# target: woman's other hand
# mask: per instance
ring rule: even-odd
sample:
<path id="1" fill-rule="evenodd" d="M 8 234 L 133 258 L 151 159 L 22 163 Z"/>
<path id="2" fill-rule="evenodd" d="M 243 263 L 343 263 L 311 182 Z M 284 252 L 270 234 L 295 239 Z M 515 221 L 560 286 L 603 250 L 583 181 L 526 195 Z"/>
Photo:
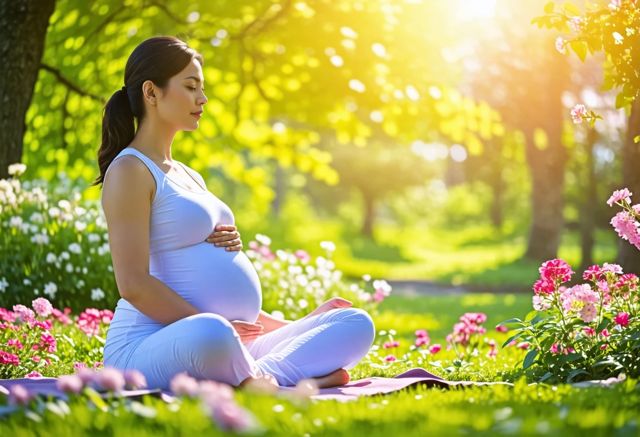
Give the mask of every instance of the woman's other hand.
<path id="1" fill-rule="evenodd" d="M 246 343 L 256 339 L 260 336 L 264 334 L 264 328 L 260 322 L 254 323 L 238 320 L 229 321 L 240 336 L 242 343 Z"/>
<path id="2" fill-rule="evenodd" d="M 240 251 L 243 247 L 240 235 L 235 225 L 218 225 L 214 228 L 214 232 L 209 235 L 205 241 L 212 243 L 218 247 L 224 247 L 228 251 Z"/>
<path id="3" fill-rule="evenodd" d="M 352 302 L 349 301 L 340 297 L 333 297 L 317 307 L 317 308 L 308 315 L 309 316 L 317 315 L 330 310 L 337 308 L 344 308 L 352 306 Z"/>

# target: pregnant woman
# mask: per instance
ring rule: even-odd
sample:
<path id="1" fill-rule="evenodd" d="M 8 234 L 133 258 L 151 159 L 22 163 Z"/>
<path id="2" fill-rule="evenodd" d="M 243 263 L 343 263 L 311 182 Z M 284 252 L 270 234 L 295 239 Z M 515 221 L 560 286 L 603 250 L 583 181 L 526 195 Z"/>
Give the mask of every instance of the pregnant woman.
<path id="1" fill-rule="evenodd" d="M 239 387 L 261 379 L 274 385 L 291 386 L 306 378 L 315 379 L 320 388 L 341 385 L 349 381 L 348 371 L 366 355 L 374 340 L 375 328 L 370 317 L 364 310 L 350 307 L 350 302 L 340 298 L 330 299 L 299 321 L 281 321 L 261 310 L 262 298 L 259 278 L 248 257 L 244 254 L 231 209 L 207 189 L 203 178 L 198 172 L 172 158 L 172 143 L 177 130 L 196 130 L 206 102 L 201 55 L 175 37 L 154 37 L 144 41 L 131 53 L 125 68 L 125 85 L 110 98 L 104 110 L 101 146 L 98 155 L 100 174 L 93 184 L 102 184 L 102 206 L 106 217 L 115 278 L 120 296 L 104 347 L 104 364 L 122 369 L 137 369 L 144 374 L 150 387 L 168 388 L 173 376 L 183 371 L 199 379 L 211 379 Z"/>

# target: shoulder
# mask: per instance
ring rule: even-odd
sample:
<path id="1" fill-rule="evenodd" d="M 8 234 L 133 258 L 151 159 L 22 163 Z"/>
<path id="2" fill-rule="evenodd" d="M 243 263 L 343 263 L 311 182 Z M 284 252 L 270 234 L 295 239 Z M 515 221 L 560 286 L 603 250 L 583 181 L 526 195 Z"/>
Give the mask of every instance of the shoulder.
<path id="1" fill-rule="evenodd" d="M 139 195 L 144 194 L 148 195 L 151 201 L 156 190 L 154 178 L 147 166 L 138 158 L 132 155 L 125 155 L 113 160 L 109 166 L 103 182 L 103 197 L 126 192 L 133 195 Z"/>

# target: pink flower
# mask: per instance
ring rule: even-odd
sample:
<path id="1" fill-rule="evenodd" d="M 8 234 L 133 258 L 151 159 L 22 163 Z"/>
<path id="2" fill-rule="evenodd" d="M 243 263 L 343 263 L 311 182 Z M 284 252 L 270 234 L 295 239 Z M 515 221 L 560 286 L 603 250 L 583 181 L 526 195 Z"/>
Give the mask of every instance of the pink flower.
<path id="1" fill-rule="evenodd" d="M 73 366 L 76 371 L 80 369 L 86 369 L 87 367 L 87 365 L 85 363 L 81 362 L 75 362 Z"/>
<path id="2" fill-rule="evenodd" d="M 622 289 L 626 289 L 626 291 L 638 291 L 638 285 L 639 279 L 637 275 L 631 273 L 629 274 L 625 274 L 621 276 L 615 286 Z"/>
<path id="3" fill-rule="evenodd" d="M 23 345 L 18 339 L 10 339 L 6 342 L 8 346 L 12 346 L 19 350 L 23 349 L 24 346 Z"/>
<path id="4" fill-rule="evenodd" d="M 427 331 L 423 329 L 420 329 L 415 331 L 415 336 L 418 337 L 428 337 L 428 335 Z"/>
<path id="5" fill-rule="evenodd" d="M 48 317 L 52 312 L 53 308 L 50 302 L 45 298 L 39 297 L 32 301 L 32 306 L 35 311 L 39 316 L 44 317 Z"/>
<path id="6" fill-rule="evenodd" d="M 553 354 L 559 354 L 561 350 L 560 346 L 556 343 L 553 343 L 551 347 L 550 348 L 550 352 Z"/>
<path id="7" fill-rule="evenodd" d="M 30 309 L 23 305 L 19 304 L 13 306 L 13 310 L 17 315 L 23 323 L 24 322 L 34 322 L 35 320 L 35 313 Z"/>
<path id="8" fill-rule="evenodd" d="M 76 374 L 82 381 L 84 385 L 89 384 L 95 381 L 97 376 L 97 372 L 94 371 L 85 367 L 80 367 L 76 369 Z"/>
<path id="9" fill-rule="evenodd" d="M 640 204 L 636 204 L 632 206 L 632 210 L 635 215 L 640 215 Z"/>
<path id="10" fill-rule="evenodd" d="M 10 387 L 9 392 L 9 405 L 17 405 L 26 406 L 33 397 L 23 385 L 17 384 Z"/>
<path id="11" fill-rule="evenodd" d="M 601 350 L 605 350 L 608 346 L 608 344 L 602 344 L 600 347 Z"/>
<path id="12" fill-rule="evenodd" d="M 18 356 L 14 354 L 1 350 L 0 351 L 0 364 L 6 364 L 18 366 L 20 364 L 20 360 Z"/>
<path id="13" fill-rule="evenodd" d="M 607 201 L 607 204 L 611 207 L 614 203 L 618 203 L 618 202 L 630 204 L 631 200 L 632 193 L 626 188 L 624 188 L 619 190 L 615 190 Z"/>
<path id="14" fill-rule="evenodd" d="M 568 21 L 569 25 L 574 33 L 580 33 L 581 30 L 584 24 L 584 20 L 582 17 L 574 16 Z"/>
<path id="15" fill-rule="evenodd" d="M 26 378 L 40 378 L 44 376 L 40 373 L 36 371 L 31 371 L 33 372 L 29 372 L 26 376 Z"/>
<path id="16" fill-rule="evenodd" d="M 388 355 L 385 357 L 385 361 L 390 362 L 396 361 L 397 360 L 395 356 L 393 355 Z"/>
<path id="17" fill-rule="evenodd" d="M 135 369 L 126 369 L 123 373 L 125 380 L 125 384 L 127 388 L 134 389 L 141 389 L 147 387 L 147 382 L 145 377 L 139 370 Z"/>
<path id="18" fill-rule="evenodd" d="M 45 350 L 49 352 L 55 352 L 57 347 L 57 343 L 55 338 L 48 332 L 45 332 L 41 334 L 41 338 L 39 343 L 39 347 L 41 350 Z"/>
<path id="19" fill-rule="evenodd" d="M 605 338 L 609 337 L 610 335 L 609 331 L 605 328 L 606 329 L 603 329 L 600 333 L 601 336 Z"/>
<path id="20" fill-rule="evenodd" d="M 203 401 L 210 406 L 216 403 L 229 401 L 233 401 L 234 395 L 233 389 L 227 384 L 211 380 L 204 380 L 199 382 L 197 392 Z"/>
<path id="21" fill-rule="evenodd" d="M 418 337 L 417 339 L 416 337 L 415 343 L 414 343 L 416 347 L 425 346 L 423 345 L 428 345 L 430 340 L 428 337 Z"/>
<path id="22" fill-rule="evenodd" d="M 485 322 L 487 318 L 485 314 L 483 313 L 474 313 L 468 312 L 470 313 L 465 313 L 461 318 L 460 320 L 471 324 L 475 324 L 479 325 Z"/>
<path id="23" fill-rule="evenodd" d="M 638 229 L 639 224 L 629 212 L 625 211 L 619 212 L 609 221 L 616 231 L 619 237 L 630 242 L 633 245 L 640 249 L 640 233 Z"/>
<path id="24" fill-rule="evenodd" d="M 530 343 L 525 341 L 526 342 L 521 342 L 517 344 L 517 347 L 524 350 L 528 349 L 530 347 Z"/>
<path id="25" fill-rule="evenodd" d="M 499 324 L 497 325 L 496 325 L 495 329 L 497 332 L 504 333 L 508 332 L 508 327 L 504 325 Z M 534 297 L 536 297 L 535 295 Z"/>
<path id="26" fill-rule="evenodd" d="M 596 306 L 591 303 L 586 303 L 588 304 L 585 304 L 580 312 L 580 318 L 586 323 L 590 323 L 593 321 L 597 318 L 597 310 Z"/>
<path id="27" fill-rule="evenodd" d="M 595 336 L 596 334 L 596 332 L 594 328 L 587 326 L 588 327 L 584 327 L 583 330 L 584 334 L 588 336 Z"/>
<path id="28" fill-rule="evenodd" d="M 566 42 L 564 38 L 559 36 L 559 37 L 556 38 L 555 43 L 555 47 L 558 52 L 562 54 L 565 54 L 566 52 L 566 47 L 565 49 Z"/>
<path id="29" fill-rule="evenodd" d="M 234 402 L 228 401 L 226 402 L 218 403 L 214 405 L 211 411 L 211 416 L 219 427 L 224 431 L 245 432 L 257 426 L 257 423 L 251 413 L 238 405 Z"/>
<path id="30" fill-rule="evenodd" d="M 197 380 L 187 374 L 187 373 L 183 372 L 175 375 L 172 379 L 170 383 L 170 390 L 178 396 L 190 396 L 192 397 L 198 395 L 198 384 Z"/>
<path id="31" fill-rule="evenodd" d="M 543 263 L 539 269 L 541 275 L 541 279 L 546 280 L 552 283 L 558 282 L 563 283 L 569 281 L 574 273 L 566 262 L 560 259 L 552 259 L 554 260 L 549 260 Z"/>
<path id="32" fill-rule="evenodd" d="M 604 263 L 602 269 L 603 272 L 609 272 L 615 274 L 623 274 L 623 271 L 621 266 L 617 264 Z"/>
<path id="33" fill-rule="evenodd" d="M 434 344 L 429 347 L 429 353 L 432 354 L 436 354 L 441 351 L 442 348 L 440 344 Z"/>
<path id="34" fill-rule="evenodd" d="M 297 250 L 296 250 L 294 254 L 302 263 L 308 263 L 311 258 L 309 254 L 305 251 L 301 249 Z"/>
<path id="35" fill-rule="evenodd" d="M 388 341 L 383 344 L 383 347 L 384 349 L 395 348 L 399 346 L 399 342 L 397 341 Z"/>
<path id="36" fill-rule="evenodd" d="M 76 394 L 80 393 L 84 385 L 83 380 L 77 375 L 61 375 L 56 382 L 56 387 L 66 393 Z"/>
<path id="37" fill-rule="evenodd" d="M 540 311 L 544 311 L 550 308 L 551 306 L 551 302 L 549 299 L 545 298 L 545 295 L 534 295 L 532 298 L 532 305 L 535 310 Z"/>
<path id="38" fill-rule="evenodd" d="M 73 323 L 71 319 L 68 315 L 70 314 L 71 310 L 70 308 L 66 307 L 63 312 L 57 309 L 58 308 L 53 308 L 52 313 L 55 319 L 59 322 L 65 325 L 69 325 Z"/>
<path id="39" fill-rule="evenodd" d="M 629 313 L 625 312 L 620 312 L 615 316 L 614 321 L 616 324 L 622 327 L 625 327 L 629 325 Z"/>
<path id="40" fill-rule="evenodd" d="M 587 117 L 588 113 L 586 107 L 582 104 L 576 104 L 572 109 L 570 114 L 572 119 L 575 124 L 580 124 Z"/>
<path id="41" fill-rule="evenodd" d="M 110 367 L 106 367 L 99 372 L 98 372 L 95 378 L 95 382 L 97 382 L 99 386 L 106 390 L 111 391 L 120 391 L 124 388 L 125 384 L 125 380 L 123 375 L 121 371 L 117 369 Z"/>
<path id="42" fill-rule="evenodd" d="M 601 279 L 603 273 L 601 268 L 597 265 L 592 265 L 583 272 L 583 280 L 588 281 L 595 282 L 600 279 Z"/>
<path id="43" fill-rule="evenodd" d="M 540 279 L 535 282 L 533 286 L 533 290 L 535 294 L 550 294 L 554 292 L 555 288 L 554 283 L 544 279 Z"/>

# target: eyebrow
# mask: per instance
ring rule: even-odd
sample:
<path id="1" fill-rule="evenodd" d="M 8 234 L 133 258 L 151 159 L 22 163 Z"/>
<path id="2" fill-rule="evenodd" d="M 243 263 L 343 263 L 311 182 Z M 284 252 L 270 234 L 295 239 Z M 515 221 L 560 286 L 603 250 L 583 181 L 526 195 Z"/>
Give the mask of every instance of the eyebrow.
<path id="1" fill-rule="evenodd" d="M 199 78 L 194 76 L 188 76 L 190 77 L 186 77 L 185 80 L 188 79 L 193 79 L 197 82 L 199 82 L 197 83 L 201 82 Z"/>

